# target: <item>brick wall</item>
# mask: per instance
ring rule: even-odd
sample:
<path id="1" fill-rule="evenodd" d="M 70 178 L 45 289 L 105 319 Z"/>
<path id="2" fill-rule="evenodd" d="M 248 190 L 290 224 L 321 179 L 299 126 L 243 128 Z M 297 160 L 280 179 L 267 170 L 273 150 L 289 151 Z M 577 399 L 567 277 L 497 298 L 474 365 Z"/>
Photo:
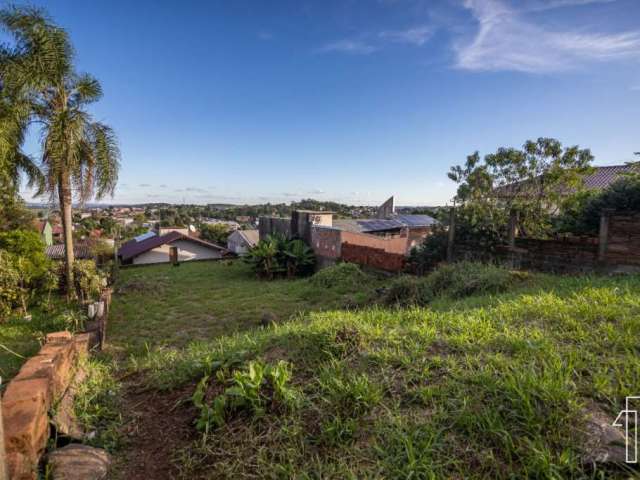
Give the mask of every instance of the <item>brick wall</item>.
<path id="1" fill-rule="evenodd" d="M 341 256 L 342 260 L 386 271 L 397 272 L 401 271 L 404 267 L 406 260 L 405 254 L 389 253 L 382 249 L 366 246 L 347 243 L 343 243 Z"/>
<path id="2" fill-rule="evenodd" d="M 342 231 L 342 244 L 346 243 L 383 250 L 388 253 L 404 255 L 408 252 L 408 233 L 405 229 L 400 235 L 391 237 L 384 237 L 368 234 Z"/>

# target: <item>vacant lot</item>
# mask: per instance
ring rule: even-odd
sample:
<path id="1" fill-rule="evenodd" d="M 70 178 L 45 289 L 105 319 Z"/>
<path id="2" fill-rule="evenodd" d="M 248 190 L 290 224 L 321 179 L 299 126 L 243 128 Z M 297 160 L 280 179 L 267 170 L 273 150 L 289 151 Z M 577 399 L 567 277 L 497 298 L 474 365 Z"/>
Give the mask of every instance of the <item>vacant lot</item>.
<path id="1" fill-rule="evenodd" d="M 178 267 L 162 265 L 123 269 L 120 274 L 110 320 L 109 337 L 112 345 L 129 353 L 145 352 L 147 347 L 168 346 L 180 347 L 197 340 L 209 340 L 217 337 L 260 327 L 264 314 L 276 319 L 276 323 L 288 320 L 293 315 L 316 310 L 338 309 L 350 304 L 361 302 L 371 294 L 373 288 L 381 281 L 370 276 L 368 285 L 361 285 L 355 293 L 339 289 L 318 289 L 306 279 L 267 281 L 258 279 L 251 271 L 249 266 L 239 261 L 184 263 Z"/>
<path id="2" fill-rule="evenodd" d="M 359 277 L 354 290 L 324 287 L 310 280 L 264 282 L 255 279 L 243 264 L 200 263 L 124 270 L 115 299 L 110 338 L 116 351 L 135 354 L 135 361 L 118 367 L 125 384 L 115 400 L 124 417 L 118 427 L 117 475 L 128 480 L 147 478 L 627 478 L 634 473 L 624 466 L 602 466 L 585 461 L 588 414 L 595 412 L 612 420 L 623 406 L 624 397 L 640 393 L 640 278 L 524 276 L 500 294 L 438 296 L 425 308 L 391 308 L 369 305 L 376 297 L 373 288 L 385 280 Z M 111 429 L 103 420 L 113 401 L 114 384 L 96 382 L 92 391 L 96 424 Z M 277 324 L 261 329 L 259 319 L 265 309 L 281 317 Z M 347 311 L 340 308 L 356 299 L 362 300 L 363 308 Z"/>

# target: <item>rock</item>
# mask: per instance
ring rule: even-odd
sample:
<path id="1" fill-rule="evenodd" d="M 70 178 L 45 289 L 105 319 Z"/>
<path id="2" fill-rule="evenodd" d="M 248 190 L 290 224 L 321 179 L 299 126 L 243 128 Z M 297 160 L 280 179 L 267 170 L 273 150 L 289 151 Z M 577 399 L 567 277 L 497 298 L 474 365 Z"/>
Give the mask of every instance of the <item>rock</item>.
<path id="1" fill-rule="evenodd" d="M 583 458 L 583 463 L 597 463 L 601 464 L 605 463 L 618 464 L 624 463 L 626 459 L 626 447 L 624 431 L 622 429 L 612 426 L 613 420 L 596 406 L 587 412 L 586 431 L 587 436 L 585 444 L 583 448 L 584 453 Z"/>
<path id="2" fill-rule="evenodd" d="M 48 464 L 51 470 L 53 480 L 101 480 L 107 478 L 108 468 L 111 462 L 109 454 L 104 450 L 80 444 L 70 444 L 65 447 L 55 450 L 48 455 Z"/>

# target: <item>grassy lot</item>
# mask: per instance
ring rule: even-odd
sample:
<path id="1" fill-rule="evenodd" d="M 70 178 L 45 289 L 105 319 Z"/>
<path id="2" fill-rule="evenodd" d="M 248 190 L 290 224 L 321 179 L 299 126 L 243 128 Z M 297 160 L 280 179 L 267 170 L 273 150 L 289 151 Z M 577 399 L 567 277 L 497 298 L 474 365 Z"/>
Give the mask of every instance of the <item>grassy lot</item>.
<path id="1" fill-rule="evenodd" d="M 145 478 L 127 470 L 127 465 L 145 457 L 139 473 L 160 462 L 167 478 L 626 478 L 633 474 L 623 467 L 599 467 L 583 463 L 586 412 L 598 410 L 614 419 L 626 396 L 640 394 L 640 276 L 608 278 L 529 275 L 500 288 L 502 293 L 438 295 L 425 307 L 392 308 L 373 305 L 379 279 L 358 277 L 351 288 L 334 289 L 312 280 L 264 282 L 253 279 L 243 264 L 198 263 L 174 268 L 168 266 L 133 269 L 121 273 L 120 288 L 136 286 L 115 297 L 110 339 L 118 350 L 137 354 L 128 374 L 138 378 L 134 398 L 125 401 L 139 409 L 135 420 L 125 422 L 129 449 L 121 455 L 121 478 Z M 257 328 L 262 310 L 275 312 L 282 320 L 267 328 Z M 357 297 L 364 308 L 348 311 L 339 308 Z M 144 424 L 160 417 L 161 425 Z M 160 434 L 167 431 L 175 432 L 170 438 Z"/>
<path id="2" fill-rule="evenodd" d="M 260 327 L 263 315 L 267 312 L 275 316 L 279 323 L 295 315 L 317 310 L 339 309 L 348 304 L 361 302 L 370 296 L 374 287 L 381 284 L 379 280 L 370 276 L 368 285 L 360 285 L 354 293 L 341 289 L 318 289 L 307 279 L 285 280 L 270 282 L 256 278 L 247 265 L 240 261 L 226 262 L 202 262 L 184 263 L 178 267 L 159 265 L 126 269 L 121 270 L 110 320 L 109 334 L 110 342 L 113 346 L 128 353 L 139 354 L 160 345 L 180 347 L 197 340 L 208 340 L 221 336 Z"/>

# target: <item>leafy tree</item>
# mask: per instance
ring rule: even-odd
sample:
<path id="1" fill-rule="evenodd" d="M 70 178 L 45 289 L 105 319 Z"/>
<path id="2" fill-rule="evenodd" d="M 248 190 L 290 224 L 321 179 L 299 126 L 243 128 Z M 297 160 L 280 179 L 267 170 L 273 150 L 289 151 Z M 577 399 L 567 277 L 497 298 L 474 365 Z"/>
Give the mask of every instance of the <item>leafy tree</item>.
<path id="1" fill-rule="evenodd" d="M 23 123 L 36 122 L 41 128 L 42 146 L 41 159 L 44 178 L 43 187 L 53 200 L 58 199 L 62 215 L 65 249 L 66 285 L 72 285 L 74 256 L 72 232 L 72 203 L 74 196 L 82 203 L 93 196 L 100 198 L 108 194 L 112 194 L 116 184 L 119 165 L 119 151 L 114 133 L 111 128 L 99 122 L 94 121 L 87 111 L 87 106 L 101 98 L 102 92 L 99 82 L 88 74 L 76 74 L 73 68 L 73 51 L 67 32 L 54 25 L 40 10 L 14 7 L 0 11 L 0 22 L 15 39 L 15 46 L 3 50 L 2 61 L 3 86 L 10 92 L 21 92 L 20 98 L 28 103 L 21 117 Z M 15 149 L 21 145 L 21 138 L 10 145 Z"/>
<path id="2" fill-rule="evenodd" d="M 640 164 L 638 164 L 638 173 L 623 176 L 614 182 L 607 188 L 600 192 L 588 192 L 575 195 L 569 198 L 564 204 L 562 213 L 557 220 L 557 230 L 561 232 L 567 232 L 578 234 L 596 235 L 599 229 L 600 217 L 604 210 L 611 210 L 621 212 L 640 212 Z"/>
<path id="3" fill-rule="evenodd" d="M 5 267 L 9 269 L 4 279 L 5 296 L 9 297 L 7 293 L 10 289 L 10 281 L 13 277 L 13 271 L 17 272 L 18 278 L 16 295 L 20 302 L 23 311 L 26 315 L 30 298 L 37 288 L 40 282 L 46 275 L 50 267 L 50 263 L 44 253 L 44 245 L 39 234 L 31 230 L 16 230 L 8 232 L 0 233 L 0 250 L 4 257 Z"/>
<path id="4" fill-rule="evenodd" d="M 481 159 L 478 152 L 468 156 L 465 165 L 452 167 L 448 176 L 459 185 L 455 199 L 459 206 L 457 216 L 456 237 L 490 245 L 506 241 L 508 219 L 512 211 L 518 212 L 518 229 L 525 234 L 532 236 L 544 236 L 551 230 L 551 215 L 558 207 L 567 191 L 579 190 L 582 185 L 582 177 L 589 172 L 593 157 L 588 149 L 581 149 L 576 146 L 564 148 L 558 140 L 540 137 L 537 141 L 527 141 L 522 149 L 501 148 Z"/>
<path id="5" fill-rule="evenodd" d="M 221 224 L 202 224 L 200 227 L 200 234 L 201 238 L 210 242 L 221 245 L 226 245 L 228 237 L 231 232 L 228 226 Z"/>

